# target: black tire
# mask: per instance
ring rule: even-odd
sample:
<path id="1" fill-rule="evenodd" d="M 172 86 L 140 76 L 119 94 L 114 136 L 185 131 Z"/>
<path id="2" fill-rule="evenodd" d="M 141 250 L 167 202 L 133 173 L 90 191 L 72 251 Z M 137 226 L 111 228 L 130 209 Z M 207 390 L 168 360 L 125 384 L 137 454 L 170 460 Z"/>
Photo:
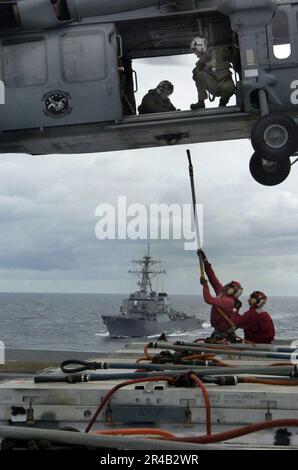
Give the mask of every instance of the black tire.
<path id="1" fill-rule="evenodd" d="M 284 158 L 288 158 L 294 154 L 298 147 L 298 128 L 294 120 L 287 115 L 277 114 L 269 114 L 258 119 L 252 130 L 251 137 L 251 142 L 254 149 L 257 154 L 262 155 L 271 161 L 277 161 Z"/>
<path id="2" fill-rule="evenodd" d="M 291 168 L 291 162 L 289 158 L 284 159 L 276 162 L 267 161 L 267 164 L 258 154 L 254 153 L 251 158 L 249 166 L 252 177 L 259 183 L 266 186 L 274 186 L 279 184 L 283 182 L 288 176 L 290 172 Z"/>

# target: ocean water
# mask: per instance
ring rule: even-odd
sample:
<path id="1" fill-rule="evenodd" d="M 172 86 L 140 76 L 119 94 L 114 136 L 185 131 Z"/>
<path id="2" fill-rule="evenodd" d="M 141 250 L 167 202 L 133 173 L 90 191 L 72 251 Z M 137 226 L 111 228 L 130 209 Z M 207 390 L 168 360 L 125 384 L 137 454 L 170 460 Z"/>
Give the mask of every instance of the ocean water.
<path id="1" fill-rule="evenodd" d="M 110 351 L 127 343 L 127 339 L 110 339 L 101 318 L 101 314 L 111 314 L 119 311 L 120 304 L 125 295 L 95 294 L 31 294 L 0 293 L 0 340 L 4 342 L 6 347 L 23 348 L 39 348 L 59 350 L 63 349 L 70 350 Z M 266 305 L 267 309 L 273 317 L 277 333 L 277 337 L 298 339 L 298 297 L 271 297 Z M 171 299 L 173 308 L 186 313 L 195 314 L 204 321 L 203 328 L 191 332 L 169 335 L 187 341 L 202 336 L 206 336 L 212 331 L 209 322 L 210 307 L 206 305 L 200 296 L 192 296 L 172 295 Z"/>

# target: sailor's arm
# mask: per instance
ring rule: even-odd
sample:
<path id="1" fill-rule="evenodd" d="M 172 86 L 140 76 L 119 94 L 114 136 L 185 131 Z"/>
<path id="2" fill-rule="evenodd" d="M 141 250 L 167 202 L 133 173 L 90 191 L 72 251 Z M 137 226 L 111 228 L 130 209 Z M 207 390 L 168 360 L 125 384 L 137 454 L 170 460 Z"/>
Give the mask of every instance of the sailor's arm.
<path id="1" fill-rule="evenodd" d="M 141 109 L 145 108 L 146 109 L 146 113 L 155 113 L 162 112 L 165 110 L 164 109 L 154 98 L 154 96 L 150 96 L 149 92 L 147 95 L 145 95 L 143 99 L 140 107 Z M 140 112 L 141 114 L 143 113 L 141 112 Z"/>
<path id="2" fill-rule="evenodd" d="M 218 298 L 219 297 L 214 297 L 211 295 L 207 281 L 205 279 L 201 278 L 201 283 L 203 286 L 203 296 L 204 300 L 207 304 L 216 306 L 225 310 L 232 310 L 234 305 L 234 300 L 231 298 L 226 297 L 222 297 Z"/>
<path id="3" fill-rule="evenodd" d="M 251 319 L 249 313 L 249 311 L 246 312 L 242 315 L 235 311 L 233 311 L 231 317 L 232 322 L 234 323 L 237 328 L 245 329 L 250 328 L 251 324 Z"/>
<path id="4" fill-rule="evenodd" d="M 198 255 L 202 258 L 207 276 L 209 281 L 213 288 L 217 296 L 222 291 L 223 287 L 216 275 L 203 250 L 198 250 Z"/>
<path id="5" fill-rule="evenodd" d="M 200 57 L 199 61 L 197 61 L 195 69 L 193 71 L 194 76 L 197 72 L 204 70 L 207 64 L 210 59 L 208 54 L 205 54 Z"/>
<path id="6" fill-rule="evenodd" d="M 168 110 L 169 109 L 171 111 L 175 111 L 177 110 L 175 106 L 174 106 L 170 100 L 171 99 L 167 99 Z"/>

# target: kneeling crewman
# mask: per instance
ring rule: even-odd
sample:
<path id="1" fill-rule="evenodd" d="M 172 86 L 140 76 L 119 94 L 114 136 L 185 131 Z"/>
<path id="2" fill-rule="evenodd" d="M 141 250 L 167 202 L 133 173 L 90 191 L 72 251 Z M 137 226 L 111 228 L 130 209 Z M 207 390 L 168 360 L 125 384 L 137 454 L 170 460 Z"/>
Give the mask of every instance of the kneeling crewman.
<path id="1" fill-rule="evenodd" d="M 191 49 L 199 59 L 193 72 L 193 80 L 195 81 L 198 93 L 198 102 L 189 106 L 193 110 L 203 108 L 205 108 L 205 101 L 208 97 L 207 91 L 214 97 L 220 97 L 219 106 L 226 106 L 228 103 L 231 97 L 235 92 L 236 88 L 232 78 L 232 73 L 230 69 L 233 63 L 235 53 L 233 47 L 209 47 L 206 39 L 199 37 L 195 37 L 191 43 Z"/>
<path id="2" fill-rule="evenodd" d="M 138 109 L 140 114 L 159 113 L 165 112 L 176 111 L 176 109 L 168 97 L 174 92 L 174 87 L 172 83 L 166 80 L 165 81 L 160 82 L 156 88 L 149 90 L 147 94 L 143 98 L 142 102 Z"/>

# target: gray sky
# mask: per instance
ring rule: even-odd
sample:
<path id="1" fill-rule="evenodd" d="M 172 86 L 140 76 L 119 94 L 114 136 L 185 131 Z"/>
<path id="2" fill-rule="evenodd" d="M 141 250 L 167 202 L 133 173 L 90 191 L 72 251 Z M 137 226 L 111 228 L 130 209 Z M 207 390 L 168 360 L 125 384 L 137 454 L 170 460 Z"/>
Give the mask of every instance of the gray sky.
<path id="1" fill-rule="evenodd" d="M 36 157 L 5 155 L 0 157 L 0 290 L 6 292 L 116 292 L 126 293 L 135 289 L 135 280 L 127 274 L 130 258 L 142 255 L 146 248 L 146 241 L 99 241 L 95 236 L 95 227 L 98 220 L 95 216 L 96 207 L 101 203 L 116 204 L 118 196 L 126 195 L 129 203 L 178 203 L 185 204 L 191 202 L 186 148 L 192 149 L 198 199 L 205 207 L 204 247 L 224 283 L 233 279 L 242 281 L 247 295 L 252 289 L 260 289 L 271 295 L 296 295 L 298 280 L 298 196 L 296 166 L 285 183 L 272 188 L 261 187 L 250 177 L 248 165 L 252 150 L 248 140 L 192 145 L 77 156 L 58 156 Z M 166 58 L 149 63 L 140 62 L 135 65 L 139 76 L 139 97 L 163 79 L 169 79 L 176 85 L 172 100 L 178 108 L 187 109 L 196 99 L 195 88 L 191 78 L 191 72 L 195 59 L 194 55 L 173 60 L 168 64 Z M 184 251 L 184 241 L 152 241 L 152 253 L 161 258 L 167 271 L 166 286 L 169 293 L 193 294 L 201 291 L 198 274 L 197 258 L 193 252 Z"/>

